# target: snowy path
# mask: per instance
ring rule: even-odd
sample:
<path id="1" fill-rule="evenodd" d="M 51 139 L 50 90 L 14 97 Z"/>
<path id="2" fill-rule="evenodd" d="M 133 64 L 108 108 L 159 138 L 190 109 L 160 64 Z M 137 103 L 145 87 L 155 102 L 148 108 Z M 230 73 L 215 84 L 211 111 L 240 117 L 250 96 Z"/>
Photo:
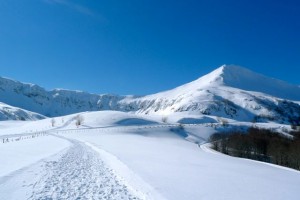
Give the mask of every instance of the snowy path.
<path id="1" fill-rule="evenodd" d="M 108 168 L 95 151 L 83 143 L 73 140 L 69 140 L 74 144 L 66 151 L 62 152 L 54 158 L 45 160 L 23 170 L 17 172 L 4 179 L 0 179 L 0 198 L 5 197 L 9 199 L 48 199 L 66 199 L 70 200 L 75 199 L 140 199 L 124 184 L 116 176 L 112 170 Z M 22 183 L 21 187 L 23 191 L 18 191 L 19 194 L 13 195 L 16 189 L 16 182 L 17 185 Z M 5 194 L 10 196 L 2 196 Z"/>

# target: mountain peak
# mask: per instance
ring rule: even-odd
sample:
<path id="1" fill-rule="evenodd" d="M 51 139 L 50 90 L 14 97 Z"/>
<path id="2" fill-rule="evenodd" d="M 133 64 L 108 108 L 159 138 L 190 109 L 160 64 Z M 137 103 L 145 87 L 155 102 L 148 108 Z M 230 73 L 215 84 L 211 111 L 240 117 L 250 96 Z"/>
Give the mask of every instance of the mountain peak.
<path id="1" fill-rule="evenodd" d="M 223 65 L 209 74 L 199 79 L 201 79 L 209 77 L 209 83 L 214 84 L 236 88 L 248 91 L 253 91 L 260 92 L 281 98 L 300 101 L 300 91 L 298 86 L 290 84 L 286 82 L 260 74 L 243 67 L 236 65 Z"/>
<path id="2" fill-rule="evenodd" d="M 216 70 L 220 70 L 221 73 L 218 75 L 222 77 L 223 83 L 224 85 L 238 88 L 243 87 L 240 89 L 244 89 L 252 85 L 253 87 L 253 82 L 256 83 L 257 79 L 261 80 L 262 79 L 272 79 L 261 74 L 259 74 L 248 69 L 237 65 L 223 65 L 218 69 Z M 252 90 L 256 90 L 256 87 L 255 89 Z"/>
<path id="3" fill-rule="evenodd" d="M 236 65 L 223 65 L 208 74 L 201 77 L 196 80 L 178 87 L 172 90 L 164 92 L 165 95 L 171 93 L 175 95 L 184 92 L 188 92 L 201 89 L 208 89 L 212 87 L 216 88 L 223 87 L 229 87 L 242 90 L 249 91 L 258 92 L 262 93 L 279 98 L 291 100 L 296 101 L 300 101 L 300 87 L 296 85 L 293 85 L 283 81 L 260 74 L 243 67 Z"/>
<path id="4" fill-rule="evenodd" d="M 262 76 L 243 67 L 235 65 L 222 65 L 222 66 L 216 69 L 208 74 L 201 77 L 192 83 L 194 83 L 201 87 L 202 86 L 207 86 L 220 85 L 231 86 L 235 87 L 234 86 L 230 84 L 234 84 L 241 81 L 240 79 L 243 77 L 251 77 Z"/>
<path id="5" fill-rule="evenodd" d="M 243 76 L 251 77 L 256 78 L 254 77 L 260 76 L 260 77 L 264 75 L 259 74 L 248 69 L 244 67 L 236 65 L 222 65 L 222 66 L 213 71 L 212 73 L 216 75 L 217 77 L 215 78 L 222 77 L 224 81 L 228 81 L 231 79 L 236 79 L 239 77 L 245 77 Z"/>

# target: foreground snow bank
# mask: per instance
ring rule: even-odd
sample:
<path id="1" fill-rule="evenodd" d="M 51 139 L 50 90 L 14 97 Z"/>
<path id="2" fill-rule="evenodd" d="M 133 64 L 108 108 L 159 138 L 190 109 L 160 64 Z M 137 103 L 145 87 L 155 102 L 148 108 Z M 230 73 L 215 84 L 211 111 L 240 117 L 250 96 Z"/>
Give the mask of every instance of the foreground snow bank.
<path id="1" fill-rule="evenodd" d="M 44 158 L 46 158 L 59 152 L 69 147 L 70 143 L 67 141 L 56 137 L 50 136 L 45 136 L 39 137 L 33 139 L 23 140 L 16 142 L 6 143 L 0 145 L 0 178 L 22 168 L 26 167 Z"/>

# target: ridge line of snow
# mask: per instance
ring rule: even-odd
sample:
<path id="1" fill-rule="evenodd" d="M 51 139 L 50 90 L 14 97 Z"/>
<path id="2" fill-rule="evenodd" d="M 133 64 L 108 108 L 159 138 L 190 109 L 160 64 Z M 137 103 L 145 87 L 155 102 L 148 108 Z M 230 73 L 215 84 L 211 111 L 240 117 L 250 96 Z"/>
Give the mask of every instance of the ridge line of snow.
<path id="1" fill-rule="evenodd" d="M 300 109 L 299 103 L 293 103 L 300 100 L 300 87 L 272 78 L 263 75 L 239 66 L 231 65 L 223 65 L 215 70 L 193 81 L 170 90 L 144 96 L 129 96 L 97 94 L 60 89 L 46 90 L 36 85 L 27 85 L 20 82 L 9 81 L 8 79 L 0 78 L 0 100 L 14 106 L 40 113 L 49 117 L 55 117 L 87 111 L 95 111 L 112 110 L 140 114 L 156 114 L 166 116 L 173 113 L 187 112 L 197 115 L 207 115 L 221 117 L 230 118 L 240 121 L 253 121 L 253 119 L 260 121 L 273 121 L 281 123 L 289 123 L 289 118 L 298 118 Z M 8 113 L 3 113 L 4 121 Z M 290 109 L 290 113 L 286 108 L 288 105 Z"/>

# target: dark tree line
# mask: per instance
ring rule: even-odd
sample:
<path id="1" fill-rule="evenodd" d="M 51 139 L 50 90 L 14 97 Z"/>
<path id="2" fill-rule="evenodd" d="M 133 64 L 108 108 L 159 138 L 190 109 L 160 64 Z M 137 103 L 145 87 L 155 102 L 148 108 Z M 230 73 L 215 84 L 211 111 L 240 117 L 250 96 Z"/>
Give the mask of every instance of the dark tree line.
<path id="1" fill-rule="evenodd" d="M 241 132 L 235 132 L 227 134 L 216 134 L 212 135 L 210 139 L 213 145 L 213 148 L 218 151 L 228 155 L 245 158 L 267 162 L 300 170 L 300 131 L 296 131 L 292 133 L 294 137 L 290 138 L 286 137 L 272 131 L 264 129 L 250 128 L 247 133 Z"/>

